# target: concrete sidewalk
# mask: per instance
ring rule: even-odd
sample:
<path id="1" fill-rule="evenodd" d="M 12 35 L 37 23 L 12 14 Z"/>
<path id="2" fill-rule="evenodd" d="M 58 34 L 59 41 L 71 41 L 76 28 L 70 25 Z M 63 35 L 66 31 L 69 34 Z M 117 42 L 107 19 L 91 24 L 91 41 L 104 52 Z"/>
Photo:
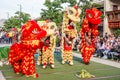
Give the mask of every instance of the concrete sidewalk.
<path id="1" fill-rule="evenodd" d="M 91 61 L 92 61 L 103 64 L 111 66 L 118 68 L 120 68 L 120 63 L 114 61 L 106 60 L 94 57 L 91 57 Z M 73 53 L 73 56 L 80 58 L 82 58 L 81 54 Z"/>
<path id="2" fill-rule="evenodd" d="M 13 45 L 11 44 L 1 44 L 0 42 L 0 47 L 9 46 Z"/>
<path id="3" fill-rule="evenodd" d="M 0 80 L 6 80 L 1 71 L 0 72 Z"/>

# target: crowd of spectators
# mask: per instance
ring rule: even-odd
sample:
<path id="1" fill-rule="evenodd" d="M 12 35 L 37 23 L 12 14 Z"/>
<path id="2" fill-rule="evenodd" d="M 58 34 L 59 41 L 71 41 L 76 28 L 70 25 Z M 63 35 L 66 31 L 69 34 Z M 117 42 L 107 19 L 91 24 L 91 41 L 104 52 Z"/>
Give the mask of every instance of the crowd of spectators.
<path id="1" fill-rule="evenodd" d="M 117 37 L 114 36 L 114 34 L 110 34 L 110 35 L 106 33 L 104 34 L 106 35 L 100 36 L 97 37 L 97 41 L 95 45 L 96 45 L 96 47 L 95 51 L 94 56 L 97 57 L 104 59 L 110 59 L 120 61 L 120 35 Z M 74 45 L 73 50 L 78 51 L 79 51 L 79 49 L 81 46 L 81 41 L 80 36 L 78 36 L 75 41 Z"/>
<path id="2" fill-rule="evenodd" d="M 18 35 L 19 37 L 19 33 L 16 29 L 14 30 L 10 29 L 9 31 L 1 30 L 0 31 L 0 44 L 11 44 L 19 41 Z"/>
<path id="3" fill-rule="evenodd" d="M 120 61 L 120 35 L 117 37 L 114 36 L 114 34 L 108 35 L 107 33 L 103 36 L 98 36 L 98 37 L 96 45 L 96 50 L 95 55 L 98 57 L 105 59 L 118 59 L 116 60 Z"/>

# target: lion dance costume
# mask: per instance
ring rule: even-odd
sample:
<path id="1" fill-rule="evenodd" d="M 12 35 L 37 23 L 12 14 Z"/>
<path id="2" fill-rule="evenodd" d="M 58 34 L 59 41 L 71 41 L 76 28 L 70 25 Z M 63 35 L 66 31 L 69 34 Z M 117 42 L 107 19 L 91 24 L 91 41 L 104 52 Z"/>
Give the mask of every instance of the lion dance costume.
<path id="1" fill-rule="evenodd" d="M 86 11 L 86 15 L 85 19 L 84 19 L 82 24 L 82 28 L 80 32 L 82 40 L 81 44 L 82 48 L 80 50 L 82 54 L 83 60 L 84 63 L 87 64 L 89 63 L 91 56 L 94 52 L 95 50 L 95 45 L 98 34 L 99 34 L 98 29 L 98 24 L 100 24 L 101 20 L 100 15 L 101 17 L 102 12 L 96 9 L 97 8 L 93 8 L 91 9 L 87 9 Z"/>
<path id="2" fill-rule="evenodd" d="M 23 74 L 27 76 L 32 76 L 36 78 L 37 76 L 38 78 L 38 74 L 35 71 L 34 53 L 35 53 L 37 48 L 39 48 L 40 44 L 40 39 L 46 36 L 46 31 L 41 29 L 37 23 L 35 21 L 31 20 L 27 22 L 26 21 L 25 25 L 22 26 L 21 33 L 20 41 L 21 42 L 15 43 L 10 47 L 10 51 L 8 55 L 8 59 L 9 63 L 13 66 L 14 72 L 17 74 L 21 72 Z"/>
<path id="3" fill-rule="evenodd" d="M 43 42 L 41 42 L 42 45 L 40 50 L 41 50 L 40 54 L 38 58 L 37 64 L 40 65 L 42 62 L 42 67 L 45 68 L 46 68 L 48 64 L 49 64 L 51 68 L 52 68 L 56 67 L 54 65 L 54 56 L 55 42 L 55 32 L 57 28 L 56 24 L 55 23 L 48 20 L 44 21 L 38 21 L 38 23 L 41 27 L 43 29 L 46 31 L 47 31 L 47 33 L 46 37 L 45 37 Z"/>
<path id="4" fill-rule="evenodd" d="M 65 64 L 67 62 L 71 65 L 73 65 L 73 60 L 72 49 L 74 40 L 77 35 L 77 32 L 75 26 L 76 28 L 76 23 L 80 22 L 80 16 L 79 18 L 81 11 L 78 7 L 79 6 L 75 6 L 73 7 L 68 7 L 64 12 L 63 20 L 62 29 L 62 44 L 61 42 L 62 46 L 62 64 Z"/>

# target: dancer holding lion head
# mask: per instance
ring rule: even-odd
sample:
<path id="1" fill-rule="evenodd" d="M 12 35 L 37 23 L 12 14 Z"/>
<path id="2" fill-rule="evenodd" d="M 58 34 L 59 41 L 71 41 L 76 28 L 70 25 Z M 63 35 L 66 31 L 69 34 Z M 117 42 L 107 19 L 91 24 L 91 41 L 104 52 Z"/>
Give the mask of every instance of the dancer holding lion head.
<path id="1" fill-rule="evenodd" d="M 62 44 L 61 42 L 62 46 L 62 64 L 65 64 L 67 62 L 71 65 L 73 65 L 73 58 L 72 51 L 74 40 L 77 35 L 77 31 L 75 27 L 76 27 L 76 23 L 80 22 L 80 16 L 79 18 L 81 11 L 78 7 L 79 6 L 74 6 L 72 7 L 68 7 L 64 12 L 63 20 L 62 29 Z"/>
<path id="2" fill-rule="evenodd" d="M 38 58 L 37 64 L 40 65 L 41 63 L 44 70 L 47 66 L 48 65 L 50 65 L 51 68 L 54 68 L 55 67 L 54 62 L 54 55 L 55 41 L 55 32 L 57 28 L 56 24 L 55 23 L 48 20 L 44 21 L 38 21 L 38 24 L 42 26 L 40 27 L 45 30 L 46 32 L 47 30 L 47 34 L 43 41 L 42 43 L 41 41 L 42 45 L 40 55 Z"/>

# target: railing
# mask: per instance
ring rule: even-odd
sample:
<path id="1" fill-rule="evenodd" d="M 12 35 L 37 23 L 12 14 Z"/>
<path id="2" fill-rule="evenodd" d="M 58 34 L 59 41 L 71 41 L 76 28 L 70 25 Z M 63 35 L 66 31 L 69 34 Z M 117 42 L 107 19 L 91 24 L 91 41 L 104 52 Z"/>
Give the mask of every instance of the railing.
<path id="1" fill-rule="evenodd" d="M 109 22 L 108 25 L 109 23 L 109 28 L 120 28 L 120 22 Z"/>
<path id="2" fill-rule="evenodd" d="M 108 17 L 108 23 L 110 28 L 120 28 L 120 10 L 117 10 L 113 11 L 107 11 L 106 13 Z"/>

